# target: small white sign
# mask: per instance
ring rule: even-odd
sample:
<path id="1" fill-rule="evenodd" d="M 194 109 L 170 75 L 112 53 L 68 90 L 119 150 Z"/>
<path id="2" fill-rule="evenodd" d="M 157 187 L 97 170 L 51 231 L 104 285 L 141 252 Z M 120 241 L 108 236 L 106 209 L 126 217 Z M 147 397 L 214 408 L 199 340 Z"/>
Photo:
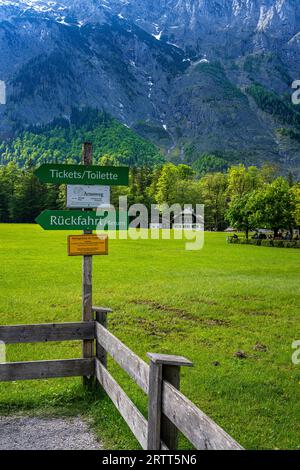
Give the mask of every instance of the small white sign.
<path id="1" fill-rule="evenodd" d="M 110 206 L 110 186 L 78 185 L 67 185 L 67 208 L 106 208 Z"/>

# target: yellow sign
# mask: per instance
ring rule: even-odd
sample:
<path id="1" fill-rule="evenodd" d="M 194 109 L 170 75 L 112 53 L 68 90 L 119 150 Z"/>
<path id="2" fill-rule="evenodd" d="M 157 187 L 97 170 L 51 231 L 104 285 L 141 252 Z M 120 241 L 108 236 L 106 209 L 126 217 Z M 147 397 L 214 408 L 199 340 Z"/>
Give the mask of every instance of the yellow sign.
<path id="1" fill-rule="evenodd" d="M 92 235 L 88 235 L 70 236 L 68 238 L 68 256 L 78 256 L 101 255 L 108 255 L 108 235 L 103 235 L 99 236 L 90 234 Z"/>

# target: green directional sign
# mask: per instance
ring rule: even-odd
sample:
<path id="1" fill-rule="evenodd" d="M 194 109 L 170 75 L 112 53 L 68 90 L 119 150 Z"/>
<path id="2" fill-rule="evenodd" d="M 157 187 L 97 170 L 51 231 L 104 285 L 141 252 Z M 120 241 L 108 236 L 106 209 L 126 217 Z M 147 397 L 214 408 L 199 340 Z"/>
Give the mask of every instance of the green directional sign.
<path id="1" fill-rule="evenodd" d="M 104 167 L 96 166 L 76 165 L 54 164 L 42 164 L 35 172 L 35 174 L 42 183 L 78 185 L 78 184 L 89 185 L 118 186 L 128 186 L 129 182 L 129 167 Z"/>
<path id="2" fill-rule="evenodd" d="M 45 230 L 128 230 L 128 212 L 118 211 L 104 210 L 96 212 L 97 211 L 60 211 L 44 210 L 36 219 L 36 223 L 40 225 Z"/>

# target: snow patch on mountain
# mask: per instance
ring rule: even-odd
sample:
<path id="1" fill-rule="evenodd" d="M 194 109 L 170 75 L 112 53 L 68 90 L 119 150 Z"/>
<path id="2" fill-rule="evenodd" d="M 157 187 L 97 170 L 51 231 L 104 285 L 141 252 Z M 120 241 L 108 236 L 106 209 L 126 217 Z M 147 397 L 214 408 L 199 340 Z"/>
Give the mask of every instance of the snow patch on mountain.
<path id="1" fill-rule="evenodd" d="M 6 6 L 6 7 L 10 6 L 17 7 L 21 9 L 32 9 L 38 12 L 48 12 L 57 10 L 57 8 L 67 8 L 61 3 L 53 1 L 33 0 L 21 0 L 17 1 L 11 0 L 0 0 L 0 6 Z"/>
<path id="2" fill-rule="evenodd" d="M 155 35 L 156 34 L 151 35 L 157 40 L 161 40 L 161 38 L 163 31 L 160 31 L 159 33 Z"/>

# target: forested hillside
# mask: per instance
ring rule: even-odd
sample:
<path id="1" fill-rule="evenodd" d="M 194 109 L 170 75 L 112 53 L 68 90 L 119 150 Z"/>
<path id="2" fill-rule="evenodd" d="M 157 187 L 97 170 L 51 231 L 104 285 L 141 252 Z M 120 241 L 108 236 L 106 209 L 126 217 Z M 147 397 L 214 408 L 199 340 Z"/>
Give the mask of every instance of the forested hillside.
<path id="1" fill-rule="evenodd" d="M 65 119 L 58 119 L 46 126 L 33 127 L 17 134 L 15 138 L 0 143 L 0 164 L 5 165 L 11 161 L 21 167 L 36 166 L 42 163 L 50 162 L 63 163 L 79 163 L 81 159 L 81 146 L 84 141 L 92 141 L 94 149 L 94 162 L 97 163 L 101 157 L 106 156 L 115 164 L 134 166 L 155 165 L 163 162 L 164 158 L 153 144 L 142 138 L 132 131 L 104 112 L 87 108 L 83 110 L 73 109 L 69 120 Z"/>

